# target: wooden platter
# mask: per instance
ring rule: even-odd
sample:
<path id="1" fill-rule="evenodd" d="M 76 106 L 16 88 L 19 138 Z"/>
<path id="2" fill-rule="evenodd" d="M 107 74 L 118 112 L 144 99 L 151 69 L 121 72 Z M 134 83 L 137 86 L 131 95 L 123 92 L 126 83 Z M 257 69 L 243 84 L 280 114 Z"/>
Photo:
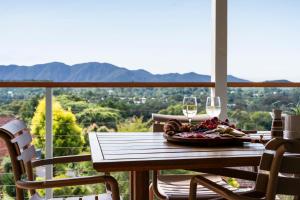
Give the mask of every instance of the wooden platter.
<path id="1" fill-rule="evenodd" d="M 200 146 L 226 146 L 243 145 L 244 142 L 259 143 L 265 143 L 265 141 L 263 141 L 258 138 L 252 138 L 248 136 L 238 137 L 230 137 L 210 138 L 187 138 L 174 135 L 172 136 L 168 135 L 164 133 L 164 138 L 169 142 L 185 145 Z"/>

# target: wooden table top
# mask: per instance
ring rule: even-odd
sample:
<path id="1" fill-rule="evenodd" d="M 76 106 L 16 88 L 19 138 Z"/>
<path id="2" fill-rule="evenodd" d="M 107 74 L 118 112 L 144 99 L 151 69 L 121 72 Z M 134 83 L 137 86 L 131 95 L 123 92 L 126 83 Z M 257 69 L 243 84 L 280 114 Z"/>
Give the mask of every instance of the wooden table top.
<path id="1" fill-rule="evenodd" d="M 264 149 L 263 144 L 246 143 L 242 146 L 228 147 L 196 147 L 179 145 L 170 143 L 165 140 L 162 133 L 105 133 L 91 132 L 89 136 L 90 145 L 93 164 L 95 169 L 102 172 L 109 171 L 143 171 L 148 170 L 171 169 L 216 168 L 222 167 L 245 166 L 255 166 L 259 165 L 260 157 Z"/>

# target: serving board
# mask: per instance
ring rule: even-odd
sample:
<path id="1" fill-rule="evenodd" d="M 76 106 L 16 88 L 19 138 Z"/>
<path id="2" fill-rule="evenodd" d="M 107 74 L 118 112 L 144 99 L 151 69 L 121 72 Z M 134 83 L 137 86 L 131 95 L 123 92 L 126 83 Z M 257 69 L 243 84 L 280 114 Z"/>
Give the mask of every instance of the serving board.
<path id="1" fill-rule="evenodd" d="M 248 136 L 238 137 L 230 137 L 210 138 L 187 138 L 174 135 L 173 136 L 167 135 L 165 132 L 164 134 L 164 138 L 169 142 L 186 145 L 201 146 L 224 146 L 239 145 L 243 145 L 244 142 L 259 143 L 264 143 L 268 142 L 266 140 L 262 140 L 258 138 L 252 138 Z"/>

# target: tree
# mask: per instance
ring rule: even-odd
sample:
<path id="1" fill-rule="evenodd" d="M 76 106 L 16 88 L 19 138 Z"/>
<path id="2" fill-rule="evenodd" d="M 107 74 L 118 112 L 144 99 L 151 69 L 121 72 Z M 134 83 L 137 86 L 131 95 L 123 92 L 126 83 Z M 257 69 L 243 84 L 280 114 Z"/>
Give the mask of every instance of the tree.
<path id="1" fill-rule="evenodd" d="M 142 117 L 133 117 L 133 118 L 125 120 L 125 122 L 118 124 L 118 128 L 117 126 L 118 132 L 148 132 L 150 128 L 149 125 L 149 123 L 144 123 Z"/>
<path id="2" fill-rule="evenodd" d="M 77 114 L 76 115 L 77 118 L 80 124 L 81 124 L 85 127 L 87 127 L 90 125 L 95 123 L 96 124 L 100 126 L 102 126 L 104 125 L 109 128 L 114 128 L 115 130 L 117 122 L 120 117 L 119 110 L 110 108 L 98 106 L 92 106 L 90 107 L 85 109 L 81 112 Z"/>
<path id="3" fill-rule="evenodd" d="M 34 114 L 35 109 L 39 102 L 40 97 L 41 96 L 37 95 L 32 97 L 31 98 L 23 103 L 20 108 L 19 113 L 22 119 L 23 120 L 28 123 L 30 122 Z"/>
<path id="4" fill-rule="evenodd" d="M 83 146 L 84 142 L 84 138 L 82 134 L 82 130 L 76 122 L 75 116 L 72 112 L 64 110 L 58 102 L 54 98 L 53 103 L 53 144 L 55 148 L 54 155 L 57 156 L 76 154 L 80 153 L 82 149 L 78 148 Z M 42 148 L 45 144 L 45 136 L 46 132 L 45 127 L 45 99 L 41 99 L 37 107 L 32 120 L 31 130 L 34 136 L 34 143 L 38 148 Z"/>
<path id="5" fill-rule="evenodd" d="M 250 117 L 251 121 L 256 124 L 256 130 L 270 130 L 271 128 L 272 119 L 270 113 L 261 111 L 257 111 L 252 113 L 251 112 Z"/>
<path id="6" fill-rule="evenodd" d="M 165 109 L 159 111 L 160 114 L 176 115 L 182 115 L 182 104 L 174 104 L 176 105 L 171 105 Z"/>

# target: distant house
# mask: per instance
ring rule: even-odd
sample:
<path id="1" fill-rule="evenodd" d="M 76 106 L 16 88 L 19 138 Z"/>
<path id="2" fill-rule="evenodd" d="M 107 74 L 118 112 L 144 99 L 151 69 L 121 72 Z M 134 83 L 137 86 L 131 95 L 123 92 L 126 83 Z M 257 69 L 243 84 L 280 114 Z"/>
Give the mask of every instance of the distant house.
<path id="1" fill-rule="evenodd" d="M 7 150 L 5 142 L 1 139 L 0 140 L 0 159 L 4 157 L 2 156 L 8 156 L 8 150 Z M 0 126 L 4 125 L 5 124 L 14 119 L 15 119 L 14 117 L 10 116 L 0 116 Z"/>

